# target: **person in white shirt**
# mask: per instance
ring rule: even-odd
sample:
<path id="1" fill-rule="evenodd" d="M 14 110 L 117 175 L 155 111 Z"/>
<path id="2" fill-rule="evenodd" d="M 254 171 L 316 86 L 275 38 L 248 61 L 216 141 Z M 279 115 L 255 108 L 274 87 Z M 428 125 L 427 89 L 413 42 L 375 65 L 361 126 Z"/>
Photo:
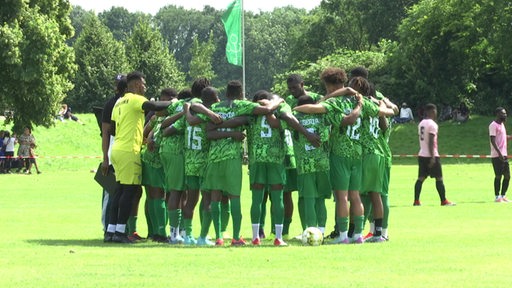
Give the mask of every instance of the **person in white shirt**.
<path id="1" fill-rule="evenodd" d="M 400 113 L 399 117 L 395 117 L 394 120 L 395 123 L 405 123 L 409 122 L 414 121 L 414 117 L 412 111 L 410 107 L 408 107 L 407 103 L 403 102 L 400 109 Z"/>

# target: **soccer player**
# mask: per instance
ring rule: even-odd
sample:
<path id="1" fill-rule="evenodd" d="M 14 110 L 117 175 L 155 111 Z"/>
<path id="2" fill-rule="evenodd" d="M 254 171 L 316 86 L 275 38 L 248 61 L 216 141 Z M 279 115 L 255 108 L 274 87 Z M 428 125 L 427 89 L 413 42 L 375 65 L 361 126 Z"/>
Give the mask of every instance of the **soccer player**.
<path id="1" fill-rule="evenodd" d="M 208 131 L 207 134 L 208 138 L 212 140 L 208 157 L 208 163 L 202 189 L 210 190 L 212 199 L 211 206 L 212 219 L 216 234 L 216 245 L 223 245 L 223 241 L 221 233 L 220 203 L 224 192 L 229 196 L 231 207 L 231 214 L 233 226 L 233 236 L 231 244 L 235 246 L 246 244 L 244 239 L 240 237 L 241 214 L 240 198 L 242 179 L 242 146 L 241 142 L 245 137 L 240 128 L 220 128 L 221 130 L 217 131 L 213 123 L 209 123 L 207 127 Z M 221 116 L 224 121 L 238 116 L 249 115 L 263 115 L 268 114 L 275 110 L 281 102 L 277 101 L 272 102 L 267 106 L 263 106 L 243 99 L 242 84 L 238 81 L 230 81 L 227 86 L 226 95 L 227 100 L 212 105 L 211 110 Z M 216 132 L 224 132 L 221 138 Z M 226 134 L 230 135 L 229 138 L 225 138 Z"/>
<path id="2" fill-rule="evenodd" d="M 455 204 L 446 199 L 445 187 L 443 181 L 441 164 L 439 156 L 437 139 L 438 135 L 438 126 L 434 119 L 437 119 L 437 107 L 433 104 L 427 104 L 424 109 L 425 113 L 425 118 L 418 124 L 418 132 L 420 148 L 418 155 L 418 162 L 419 166 L 418 173 L 418 177 L 414 189 L 414 206 L 421 206 L 420 196 L 422 185 L 426 177 L 435 177 L 436 181 L 436 188 L 438 192 L 442 206 L 454 206 Z"/>
<path id="3" fill-rule="evenodd" d="M 495 111 L 496 118 L 489 126 L 490 144 L 492 163 L 495 176 L 494 181 L 495 202 L 511 202 L 507 199 L 506 194 L 510 180 L 510 170 L 507 155 L 507 141 L 511 139 L 512 135 L 507 135 L 504 123 L 507 118 L 506 110 L 502 107 L 498 107 Z"/>
<path id="4" fill-rule="evenodd" d="M 159 102 L 150 101 L 143 96 L 146 90 L 145 82 L 145 78 L 143 74 L 135 71 L 127 75 L 127 93 L 116 102 L 112 112 L 112 122 L 114 129 L 113 134 L 115 138 L 112 148 L 111 160 L 116 173 L 116 179 L 119 184 L 119 191 L 117 192 L 112 204 L 109 224 L 107 228 L 107 236 L 112 237 L 112 242 L 127 243 L 134 243 L 128 237 L 126 233 L 126 225 L 132 206 L 132 199 L 136 192 L 140 189 L 142 172 L 140 154 L 143 138 L 144 111 L 150 110 L 157 111 L 165 109 L 169 104 L 169 102 Z"/>
<path id="5" fill-rule="evenodd" d="M 283 232 L 285 236 L 289 234 L 289 228 L 293 217 L 294 205 L 292 199 L 292 192 L 298 190 L 297 185 L 297 174 L 296 163 L 293 148 L 293 140 L 289 129 L 284 129 L 287 150 L 285 158 L 286 176 L 286 184 L 285 184 L 283 197 L 285 213 Z M 298 98 L 305 95 L 310 96 L 317 103 L 322 97 L 322 95 L 305 90 L 302 76 L 298 74 L 290 74 L 287 79 L 287 87 L 290 94 L 285 99 L 286 103 L 293 109 L 297 106 Z M 304 216 L 303 210 L 304 206 L 303 200 L 300 196 L 298 199 L 298 207 L 302 230 L 303 231 L 306 227 L 306 226 L 303 220 Z"/>

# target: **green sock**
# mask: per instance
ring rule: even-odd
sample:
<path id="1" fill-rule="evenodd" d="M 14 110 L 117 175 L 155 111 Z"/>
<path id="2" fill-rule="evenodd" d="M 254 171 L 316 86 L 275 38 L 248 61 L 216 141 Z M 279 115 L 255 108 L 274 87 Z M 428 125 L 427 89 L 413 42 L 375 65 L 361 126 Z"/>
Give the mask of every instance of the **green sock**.
<path id="1" fill-rule="evenodd" d="M 192 236 L 192 219 L 183 218 L 183 223 L 184 227 L 183 227 L 185 231 L 187 236 Z"/>
<path id="2" fill-rule="evenodd" d="M 170 226 L 173 228 L 177 228 L 179 224 L 179 214 L 178 209 L 174 209 L 176 210 L 168 210 L 169 220 Z"/>
<path id="3" fill-rule="evenodd" d="M 166 237 L 167 235 L 166 231 L 167 221 L 168 220 L 166 204 L 164 199 L 154 199 L 154 210 L 156 222 L 157 230 L 154 232 L 158 235 Z"/>
<path id="4" fill-rule="evenodd" d="M 197 214 L 199 214 L 199 223 L 202 223 L 203 219 L 202 220 L 203 214 L 202 212 L 204 209 L 203 205 L 204 206 L 202 199 L 200 199 L 199 202 L 199 206 L 198 210 L 201 211 Z"/>
<path id="5" fill-rule="evenodd" d="M 216 239 L 222 238 L 221 233 L 221 203 L 216 201 L 212 201 L 210 206 L 211 208 L 211 217 L 212 221 L 215 231 L 216 235 Z"/>
<path id="6" fill-rule="evenodd" d="M 284 218 L 283 235 L 288 235 L 289 233 L 289 228 L 292 221 L 292 218 Z"/>
<path id="7" fill-rule="evenodd" d="M 303 232 L 307 227 L 306 223 L 305 206 L 304 199 L 303 197 L 299 197 L 298 201 L 298 205 L 299 217 L 301 222 L 302 230 Z"/>
<path id="8" fill-rule="evenodd" d="M 349 217 L 337 217 L 338 228 L 340 232 L 347 232 L 348 230 L 349 221 Z"/>
<path id="9" fill-rule="evenodd" d="M 354 234 L 361 234 L 363 230 L 364 222 L 364 216 L 354 216 L 353 218 L 355 227 L 354 228 Z"/>
<path id="10" fill-rule="evenodd" d="M 384 210 L 382 222 L 382 227 L 383 229 L 387 229 L 388 228 L 389 210 L 389 203 L 388 196 L 385 196 L 381 195 L 381 197 L 383 205 Z"/>
<path id="11" fill-rule="evenodd" d="M 136 232 L 136 228 L 137 216 L 129 216 L 127 223 L 127 234 L 130 235 Z"/>
<path id="12" fill-rule="evenodd" d="M 283 194 L 283 190 L 271 190 L 270 192 L 272 212 L 272 218 L 274 223 L 273 223 L 272 227 L 275 227 L 275 224 L 280 225 L 284 223 L 284 213 Z"/>
<path id="13" fill-rule="evenodd" d="M 208 210 L 199 210 L 203 213 L 199 213 L 203 215 L 202 217 L 201 226 L 201 231 L 200 236 L 201 238 L 205 238 L 207 236 L 209 229 L 210 226 L 212 222 L 212 213 Z"/>
<path id="14" fill-rule="evenodd" d="M 364 227 L 364 223 L 368 220 L 373 221 L 372 208 L 372 203 L 369 194 L 361 194 L 360 196 L 364 209 L 364 218 L 363 225 Z"/>
<path id="15" fill-rule="evenodd" d="M 309 198 L 304 198 L 304 207 L 305 221 L 306 227 L 317 227 L 318 221 L 317 223 L 317 218 L 315 206 L 316 198 L 311 198 L 307 197 Z"/>
<path id="16" fill-rule="evenodd" d="M 231 212 L 230 205 L 230 201 L 226 202 L 228 203 L 221 203 L 221 232 L 225 232 L 229 223 L 230 216 Z"/>
<path id="17" fill-rule="evenodd" d="M 238 197 L 233 197 L 235 198 L 230 198 L 231 206 L 231 212 L 233 220 L 233 239 L 238 240 L 240 239 L 241 219 L 242 221 L 241 205 L 240 198 Z"/>
<path id="18" fill-rule="evenodd" d="M 251 215 L 251 224 L 254 224 L 261 223 L 262 213 L 263 190 L 261 189 L 252 189 L 252 194 Z"/>
<path id="19" fill-rule="evenodd" d="M 266 211 L 267 203 L 268 198 L 265 198 L 265 189 L 263 189 L 263 196 L 261 204 L 261 214 L 259 222 L 260 226 L 260 230 L 264 231 L 265 224 L 266 220 L 266 215 L 267 209 Z M 256 221 L 255 223 L 257 223 Z"/>
<path id="20" fill-rule="evenodd" d="M 316 198 L 315 205 L 315 209 L 317 216 L 317 222 L 319 227 L 325 227 L 327 219 L 327 212 L 325 204 L 325 199 L 321 197 L 320 198 Z"/>

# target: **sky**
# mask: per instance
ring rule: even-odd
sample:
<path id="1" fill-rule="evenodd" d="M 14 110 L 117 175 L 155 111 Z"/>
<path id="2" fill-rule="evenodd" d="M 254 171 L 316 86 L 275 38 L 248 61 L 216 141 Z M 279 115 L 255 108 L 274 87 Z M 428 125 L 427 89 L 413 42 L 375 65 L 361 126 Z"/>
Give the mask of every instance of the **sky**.
<path id="1" fill-rule="evenodd" d="M 205 5 L 211 6 L 218 10 L 223 10 L 234 0 L 144 0 L 140 1 L 130 0 L 70 0 L 71 5 L 77 5 L 86 10 L 92 10 L 98 13 L 109 9 L 113 6 L 124 7 L 131 12 L 136 12 L 138 11 L 154 15 L 161 8 L 167 5 L 172 5 L 181 6 L 187 9 L 191 9 L 202 10 Z M 321 0 L 304 0 L 300 1 L 296 0 L 244 0 L 244 9 L 255 12 L 264 11 L 271 11 L 277 7 L 281 7 L 290 5 L 299 8 L 310 10 L 314 8 L 320 4 Z"/>

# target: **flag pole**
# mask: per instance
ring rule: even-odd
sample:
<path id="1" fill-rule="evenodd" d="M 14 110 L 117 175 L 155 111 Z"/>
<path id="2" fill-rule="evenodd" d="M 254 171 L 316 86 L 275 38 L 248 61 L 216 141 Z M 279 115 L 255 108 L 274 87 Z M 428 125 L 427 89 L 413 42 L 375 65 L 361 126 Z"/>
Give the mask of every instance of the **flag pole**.
<path id="1" fill-rule="evenodd" d="M 241 0 L 242 9 L 241 10 L 241 22 L 242 48 L 242 85 L 244 98 L 246 98 L 246 80 L 245 61 L 245 36 L 244 9 L 244 2 L 245 1 Z"/>

